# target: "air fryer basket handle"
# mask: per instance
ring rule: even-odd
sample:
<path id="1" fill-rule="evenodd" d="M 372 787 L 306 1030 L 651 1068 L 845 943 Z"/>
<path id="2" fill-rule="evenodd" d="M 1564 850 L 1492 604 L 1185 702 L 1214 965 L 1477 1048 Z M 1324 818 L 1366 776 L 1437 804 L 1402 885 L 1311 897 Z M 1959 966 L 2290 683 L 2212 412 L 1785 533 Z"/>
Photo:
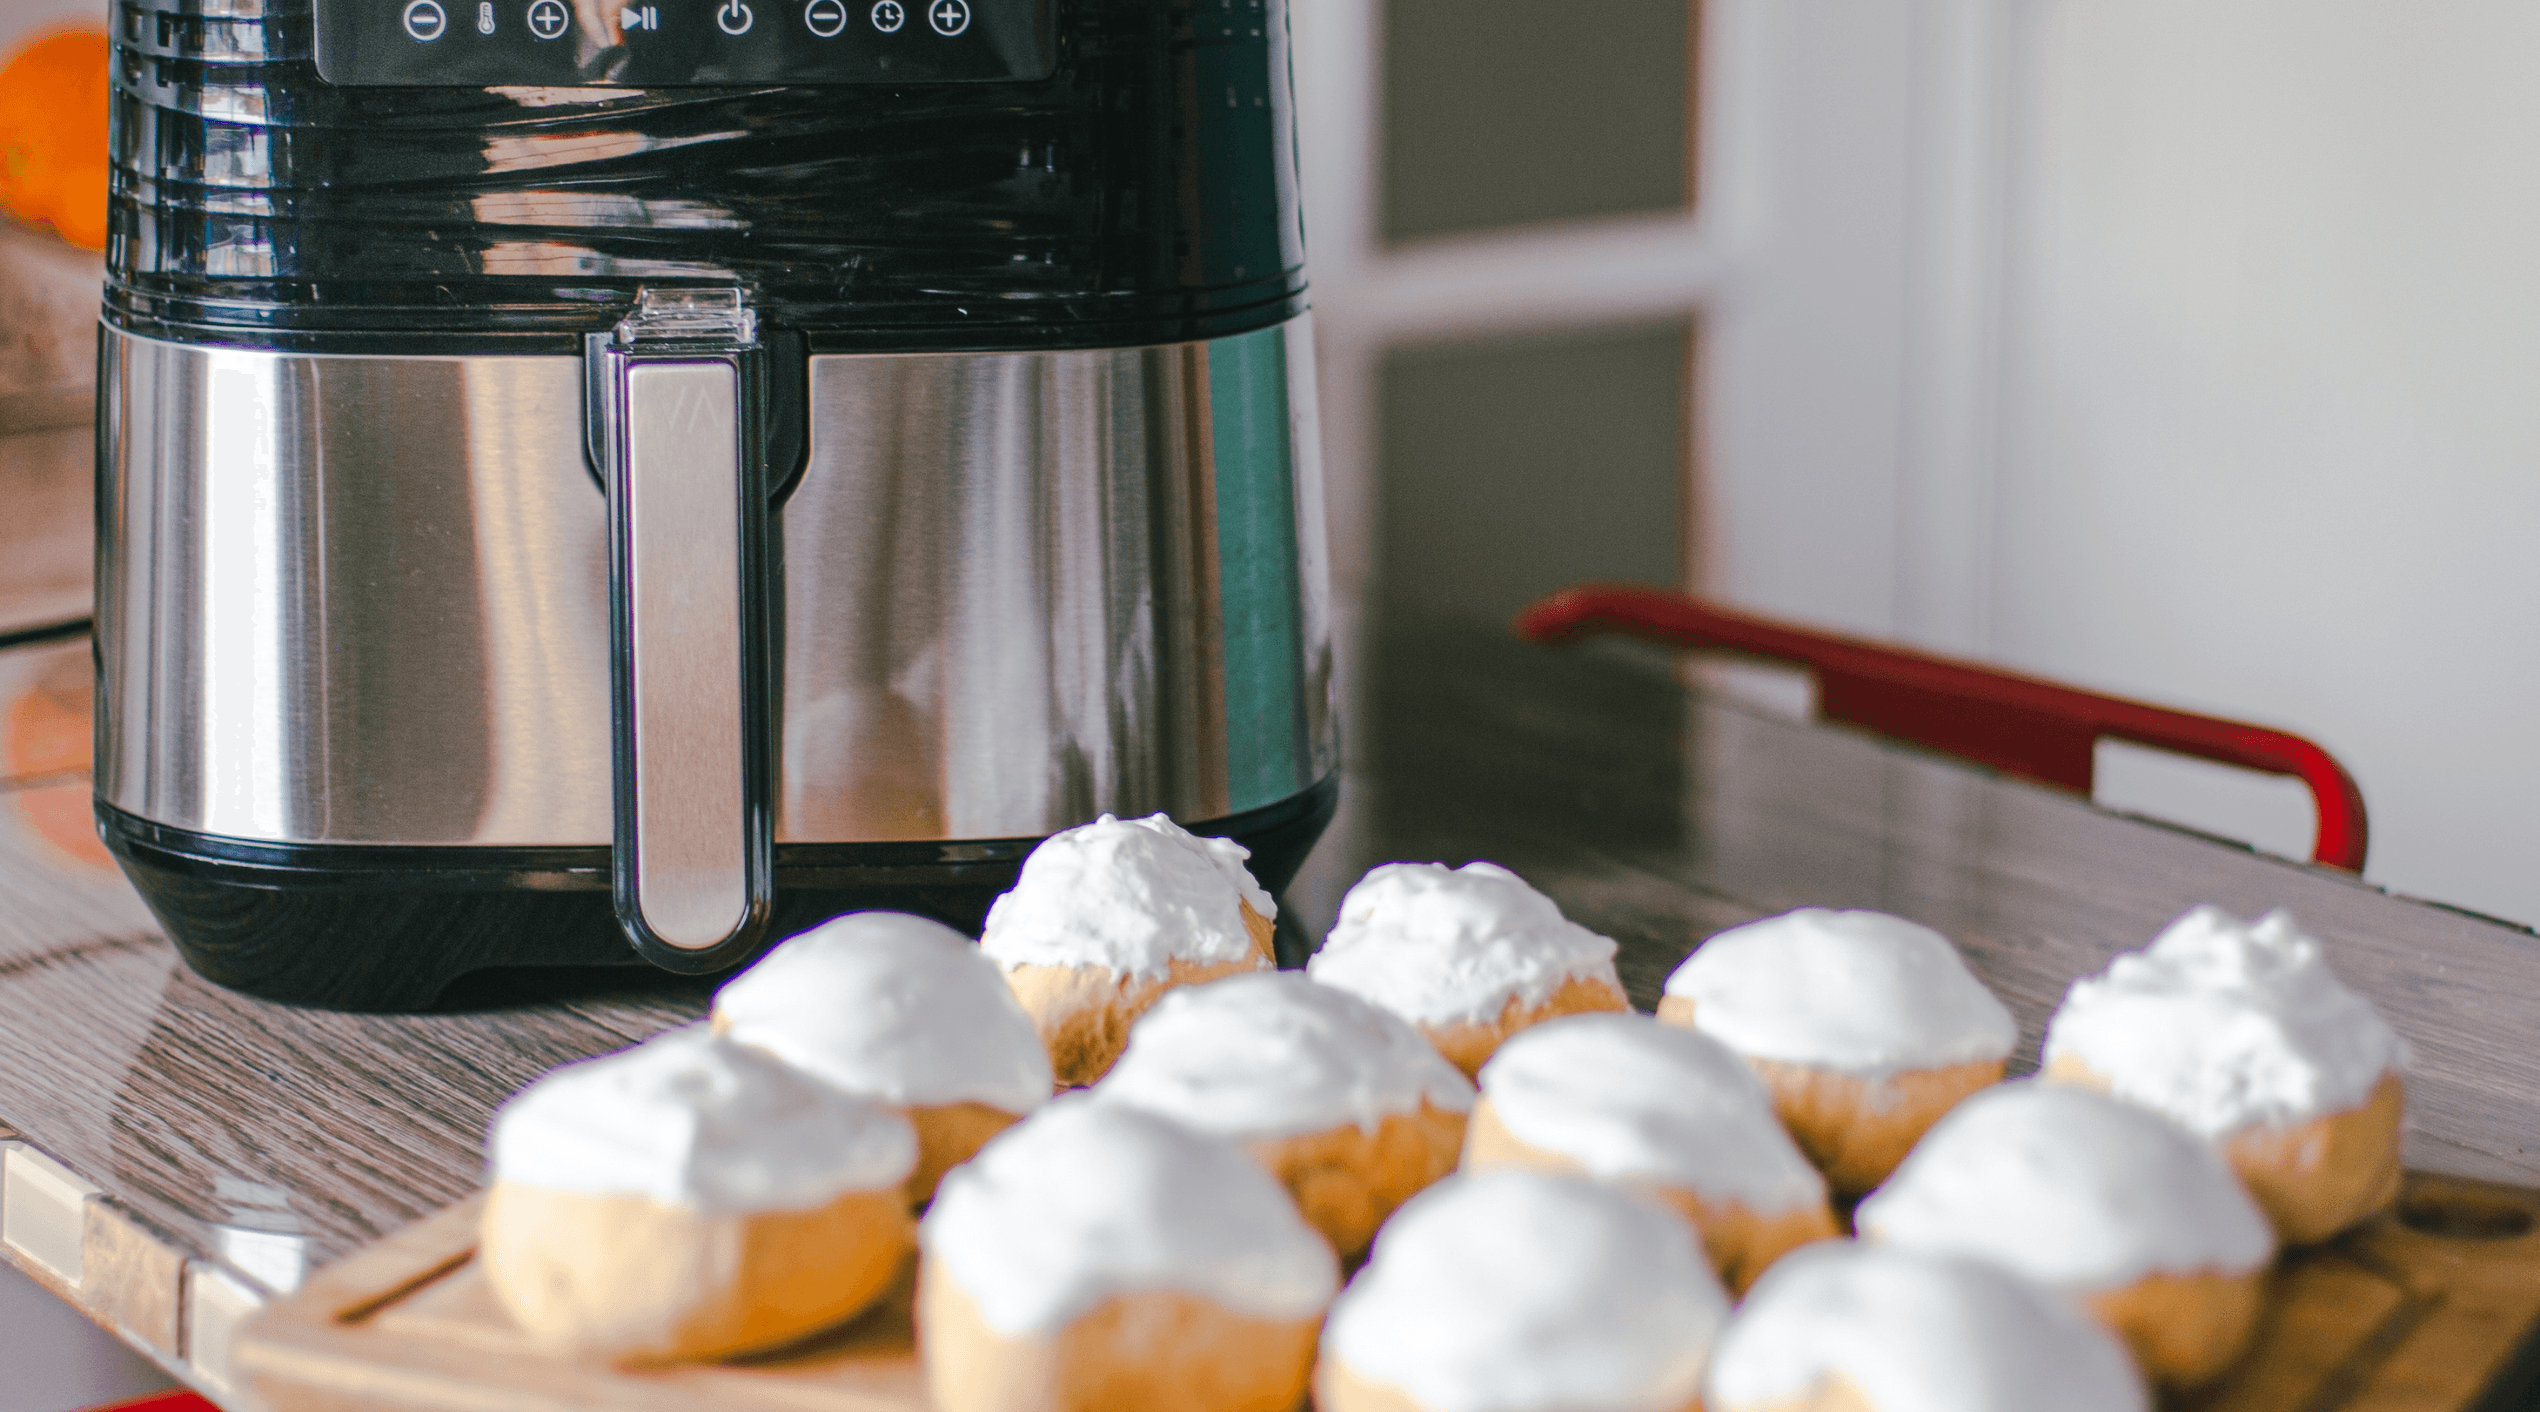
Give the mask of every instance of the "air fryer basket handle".
<path id="1" fill-rule="evenodd" d="M 609 509 L 615 836 L 613 885 L 617 915 L 637 953 L 656 964 L 682 973 L 722 970 L 757 947 L 773 904 L 765 437 L 766 359 L 751 312 L 734 290 L 646 290 L 617 332 L 591 340 L 607 458 L 603 471 Z"/>

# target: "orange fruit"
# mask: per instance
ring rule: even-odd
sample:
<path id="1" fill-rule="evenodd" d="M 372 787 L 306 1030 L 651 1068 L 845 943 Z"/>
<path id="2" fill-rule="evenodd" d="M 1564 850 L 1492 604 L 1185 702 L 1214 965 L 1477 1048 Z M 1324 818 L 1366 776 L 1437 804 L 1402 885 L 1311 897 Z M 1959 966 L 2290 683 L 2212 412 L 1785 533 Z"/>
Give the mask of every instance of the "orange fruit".
<path id="1" fill-rule="evenodd" d="M 49 224 L 68 242 L 87 249 L 103 249 L 106 234 L 109 47 L 105 32 L 76 28 L 48 33 L 23 46 L 0 70 L 0 210 L 27 224 Z"/>

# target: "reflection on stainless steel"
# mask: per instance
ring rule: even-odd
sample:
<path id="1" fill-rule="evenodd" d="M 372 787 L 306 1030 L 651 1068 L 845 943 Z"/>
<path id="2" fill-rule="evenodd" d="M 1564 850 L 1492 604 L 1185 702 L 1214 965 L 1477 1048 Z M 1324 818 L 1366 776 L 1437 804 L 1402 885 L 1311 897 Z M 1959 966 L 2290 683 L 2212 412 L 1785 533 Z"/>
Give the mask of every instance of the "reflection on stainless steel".
<path id="1" fill-rule="evenodd" d="M 778 519 L 783 684 L 778 839 L 799 842 L 1036 836 L 1107 810 L 1205 819 L 1271 803 L 1301 791 L 1334 767 L 1328 614 L 1307 328 L 1297 323 L 1203 344 L 1072 352 L 814 357 L 811 464 Z M 605 845 L 611 837 L 604 509 L 583 462 L 580 359 L 331 357 L 199 348 L 113 334 L 100 546 L 100 797 L 142 818 L 219 835 L 304 842 Z"/>
<path id="2" fill-rule="evenodd" d="M 1083 352 L 813 358 L 811 461 L 780 520 L 786 583 L 780 837 L 906 839 L 1013 836 L 1045 832 L 1105 811 L 1211 818 L 1273 802 L 1310 785 L 1334 763 L 1319 487 L 1307 330 L 1303 322 L 1206 344 Z"/>
<path id="3" fill-rule="evenodd" d="M 188 347 L 111 334 L 99 549 L 99 796 L 154 822 L 233 837 L 290 841 L 484 844 L 605 843 L 610 836 L 605 533 L 599 498 L 584 467 L 578 358 L 322 358 Z"/>
<path id="4" fill-rule="evenodd" d="M 626 502 L 634 826 L 635 903 L 653 933 L 672 946 L 695 949 L 720 943 L 741 925 L 747 909 L 741 646 L 739 373 L 733 363 L 718 362 L 642 364 L 626 370 Z"/>
<path id="5" fill-rule="evenodd" d="M 416 841 L 488 843 L 606 841 L 611 823 L 607 600 L 608 555 L 604 512 L 582 455 L 579 359 L 454 359 L 465 373 L 467 520 L 451 531 L 473 539 L 472 579 L 481 625 L 473 653 L 483 681 L 479 723 L 471 729 L 446 728 L 451 748 L 483 753 L 488 758 L 471 835 L 458 839 L 410 835 Z M 339 836 L 350 842 L 398 838 L 396 815 L 376 811 Z M 418 641 L 433 629 L 410 623 L 401 631 Z M 392 782 L 397 790 L 425 787 L 407 777 Z M 449 655 L 463 663 L 467 650 L 453 643 Z M 393 807 L 393 792 L 371 797 Z"/>

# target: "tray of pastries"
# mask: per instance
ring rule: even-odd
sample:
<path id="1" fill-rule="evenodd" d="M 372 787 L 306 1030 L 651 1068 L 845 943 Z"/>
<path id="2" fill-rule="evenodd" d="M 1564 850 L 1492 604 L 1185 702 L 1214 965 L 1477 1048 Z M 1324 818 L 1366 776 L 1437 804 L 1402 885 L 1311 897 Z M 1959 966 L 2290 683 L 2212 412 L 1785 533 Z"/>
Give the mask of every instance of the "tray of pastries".
<path id="1" fill-rule="evenodd" d="M 2290 918 L 2196 909 L 2071 991 L 2048 1027 L 2036 1076 L 2005 1082 L 2018 1028 L 1946 936 L 1893 915 L 1807 908 L 1712 936 L 1669 977 L 1656 1015 L 1633 1012 L 1604 939 L 1505 868 L 1397 862 L 1371 871 L 1304 972 L 1272 968 L 1274 906 L 1233 846 L 1156 819 L 1097 821 L 1041 845 L 976 942 L 922 917 L 860 912 L 787 940 L 717 993 L 709 1020 L 549 1074 L 510 1100 L 490 1127 L 488 1190 L 321 1272 L 242 1331 L 233 1362 L 272 1407 L 932 1409 L 953 1412 L 1200 1408 L 1240 1412 L 2141 1412 L 2145 1409 L 2474 1409 L 2540 1323 L 2540 1193 L 2401 1171 L 2407 1048 Z"/>

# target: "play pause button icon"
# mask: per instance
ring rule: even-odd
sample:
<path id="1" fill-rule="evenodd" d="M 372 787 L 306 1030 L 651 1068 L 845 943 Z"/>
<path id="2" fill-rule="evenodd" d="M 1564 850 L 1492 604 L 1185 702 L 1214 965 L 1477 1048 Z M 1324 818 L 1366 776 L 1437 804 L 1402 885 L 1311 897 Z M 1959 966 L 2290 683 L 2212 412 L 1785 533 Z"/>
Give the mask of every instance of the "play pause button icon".
<path id="1" fill-rule="evenodd" d="M 649 30 L 658 32 L 659 26 L 657 7 L 622 7 L 619 18 L 621 30 Z"/>

